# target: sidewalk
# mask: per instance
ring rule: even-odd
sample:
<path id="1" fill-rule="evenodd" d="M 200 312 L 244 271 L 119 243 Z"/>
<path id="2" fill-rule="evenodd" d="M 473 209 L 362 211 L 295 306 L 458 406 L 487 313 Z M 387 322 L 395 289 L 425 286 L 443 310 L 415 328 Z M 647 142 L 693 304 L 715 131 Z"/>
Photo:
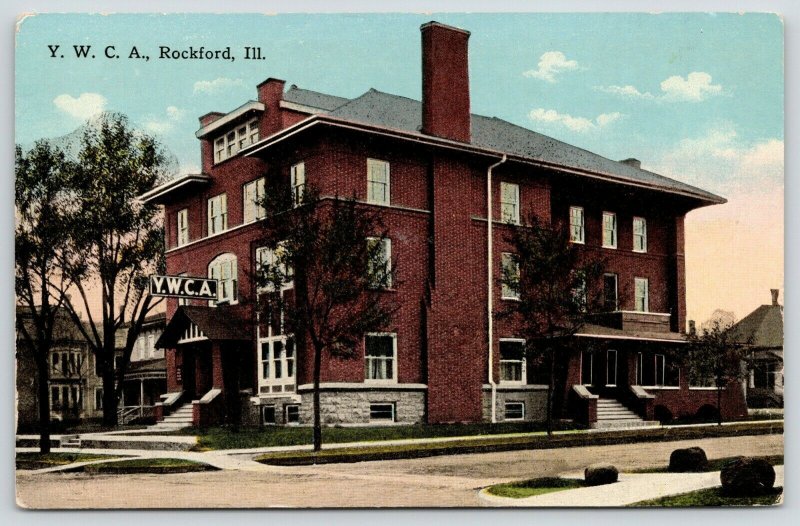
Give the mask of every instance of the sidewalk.
<path id="1" fill-rule="evenodd" d="M 720 471 L 701 473 L 620 473 L 618 483 L 555 492 L 524 498 L 517 499 L 490 495 L 486 489 L 480 491 L 479 497 L 484 505 L 499 507 L 620 507 L 642 501 L 714 487 L 720 485 Z M 784 466 L 775 466 L 776 476 L 775 487 L 784 485 Z M 562 475 L 566 478 L 583 479 L 583 473 L 573 472 Z"/>

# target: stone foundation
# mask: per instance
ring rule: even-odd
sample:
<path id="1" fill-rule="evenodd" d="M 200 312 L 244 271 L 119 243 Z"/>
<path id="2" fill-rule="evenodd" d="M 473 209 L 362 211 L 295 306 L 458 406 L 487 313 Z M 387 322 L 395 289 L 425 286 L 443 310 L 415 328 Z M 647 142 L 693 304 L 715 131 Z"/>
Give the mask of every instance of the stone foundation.
<path id="1" fill-rule="evenodd" d="M 506 415 L 506 402 L 520 402 L 524 403 L 525 409 L 525 413 L 523 421 L 542 421 L 546 420 L 546 408 L 547 392 L 546 388 L 542 388 L 529 386 L 521 386 L 517 388 L 498 387 L 496 393 L 496 416 L 497 422 L 502 422 L 507 420 Z M 488 422 L 491 421 L 491 390 L 489 386 L 484 386 L 482 403 L 483 411 L 483 420 Z"/>

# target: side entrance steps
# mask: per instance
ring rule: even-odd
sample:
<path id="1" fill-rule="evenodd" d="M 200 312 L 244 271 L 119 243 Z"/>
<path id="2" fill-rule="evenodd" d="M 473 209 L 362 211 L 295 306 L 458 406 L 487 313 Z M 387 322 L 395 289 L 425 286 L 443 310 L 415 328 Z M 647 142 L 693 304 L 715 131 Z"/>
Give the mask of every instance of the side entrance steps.
<path id="1" fill-rule="evenodd" d="M 193 411 L 192 403 L 188 402 L 179 407 L 161 421 L 145 429 L 149 433 L 153 433 L 173 431 L 189 427 L 191 427 L 193 423 L 192 417 Z"/>
<path id="2" fill-rule="evenodd" d="M 655 421 L 648 421 L 644 420 L 617 400 L 609 398 L 598 398 L 597 403 L 597 421 L 591 426 L 596 429 L 622 429 L 655 426 L 659 423 Z"/>

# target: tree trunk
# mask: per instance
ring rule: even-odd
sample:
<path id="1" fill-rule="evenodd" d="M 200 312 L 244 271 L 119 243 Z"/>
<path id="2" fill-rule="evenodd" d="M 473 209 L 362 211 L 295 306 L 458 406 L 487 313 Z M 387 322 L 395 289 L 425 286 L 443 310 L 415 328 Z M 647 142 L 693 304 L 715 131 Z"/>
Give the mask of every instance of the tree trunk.
<path id="1" fill-rule="evenodd" d="M 36 361 L 38 376 L 38 387 L 37 385 L 38 396 L 40 447 L 40 453 L 45 454 L 50 453 L 51 448 L 50 437 L 50 412 L 48 359 L 43 360 L 37 359 Z"/>
<path id="2" fill-rule="evenodd" d="M 314 346 L 314 360 L 313 383 L 313 451 L 321 451 L 322 441 L 320 403 L 320 388 L 321 362 L 322 349 L 316 343 Z"/>
<path id="3" fill-rule="evenodd" d="M 115 372 L 113 365 L 113 354 L 104 364 L 102 373 L 103 393 L 103 425 L 109 427 L 116 427 L 118 424 L 118 400 L 116 392 Z"/>
<path id="4" fill-rule="evenodd" d="M 553 432 L 553 402 L 552 404 L 555 385 L 555 359 L 553 350 L 548 350 L 549 362 L 549 382 L 547 394 L 546 411 L 546 424 L 548 437 L 551 437 Z"/>
<path id="5" fill-rule="evenodd" d="M 722 424 L 721 402 L 722 388 L 718 386 L 717 391 L 717 401 L 718 425 L 721 426 Z"/>

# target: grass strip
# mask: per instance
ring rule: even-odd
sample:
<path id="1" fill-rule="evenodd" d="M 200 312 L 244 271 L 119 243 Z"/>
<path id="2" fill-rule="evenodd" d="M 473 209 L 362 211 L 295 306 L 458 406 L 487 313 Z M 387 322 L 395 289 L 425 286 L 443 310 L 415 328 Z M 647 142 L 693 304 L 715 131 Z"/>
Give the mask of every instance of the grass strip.
<path id="1" fill-rule="evenodd" d="M 721 471 L 726 464 L 740 457 L 738 455 L 733 457 L 726 457 L 715 459 L 710 459 L 706 469 L 702 470 L 704 472 L 708 472 Z M 642 469 L 632 470 L 631 473 L 669 473 L 668 466 L 659 466 L 661 467 L 644 468 Z M 765 460 L 774 466 L 784 464 L 784 455 L 772 455 L 770 456 L 758 456 L 754 458 L 760 458 Z"/>
<path id="2" fill-rule="evenodd" d="M 53 452 L 46 454 L 35 452 L 16 453 L 16 469 L 32 470 L 71 464 L 77 462 L 120 458 L 120 456 L 85 453 L 71 453 Z"/>
<path id="3" fill-rule="evenodd" d="M 767 494 L 758 496 L 737 497 L 727 496 L 722 493 L 721 487 L 714 487 L 676 495 L 638 502 L 628 505 L 628 507 L 716 507 L 739 506 L 763 506 L 776 505 L 783 491 L 782 487 L 775 488 Z"/>
<path id="4" fill-rule="evenodd" d="M 102 474 L 123 474 L 146 473 L 162 474 L 175 473 L 183 473 L 203 471 L 215 471 L 217 468 L 204 463 L 183 459 L 169 458 L 139 458 L 114 462 L 102 463 L 87 465 L 82 467 L 82 471 L 89 473 Z"/>
<path id="5" fill-rule="evenodd" d="M 487 492 L 492 495 L 496 496 L 512 498 L 523 498 L 560 491 L 585 487 L 584 481 L 573 479 L 566 479 L 554 477 L 547 477 L 508 483 L 498 484 L 487 488 Z"/>
<path id="6" fill-rule="evenodd" d="M 381 445 L 324 449 L 317 453 L 307 450 L 269 453 L 256 457 L 256 461 L 273 465 L 304 465 L 416 458 L 455 454 L 481 453 L 530 449 L 543 449 L 631 443 L 683 440 L 717 437 L 783 433 L 783 422 L 772 424 L 719 426 L 682 428 L 666 428 L 595 433 L 565 433 L 551 436 L 541 435 L 524 435 L 509 437 L 480 437 L 442 442 L 393 445 Z"/>

